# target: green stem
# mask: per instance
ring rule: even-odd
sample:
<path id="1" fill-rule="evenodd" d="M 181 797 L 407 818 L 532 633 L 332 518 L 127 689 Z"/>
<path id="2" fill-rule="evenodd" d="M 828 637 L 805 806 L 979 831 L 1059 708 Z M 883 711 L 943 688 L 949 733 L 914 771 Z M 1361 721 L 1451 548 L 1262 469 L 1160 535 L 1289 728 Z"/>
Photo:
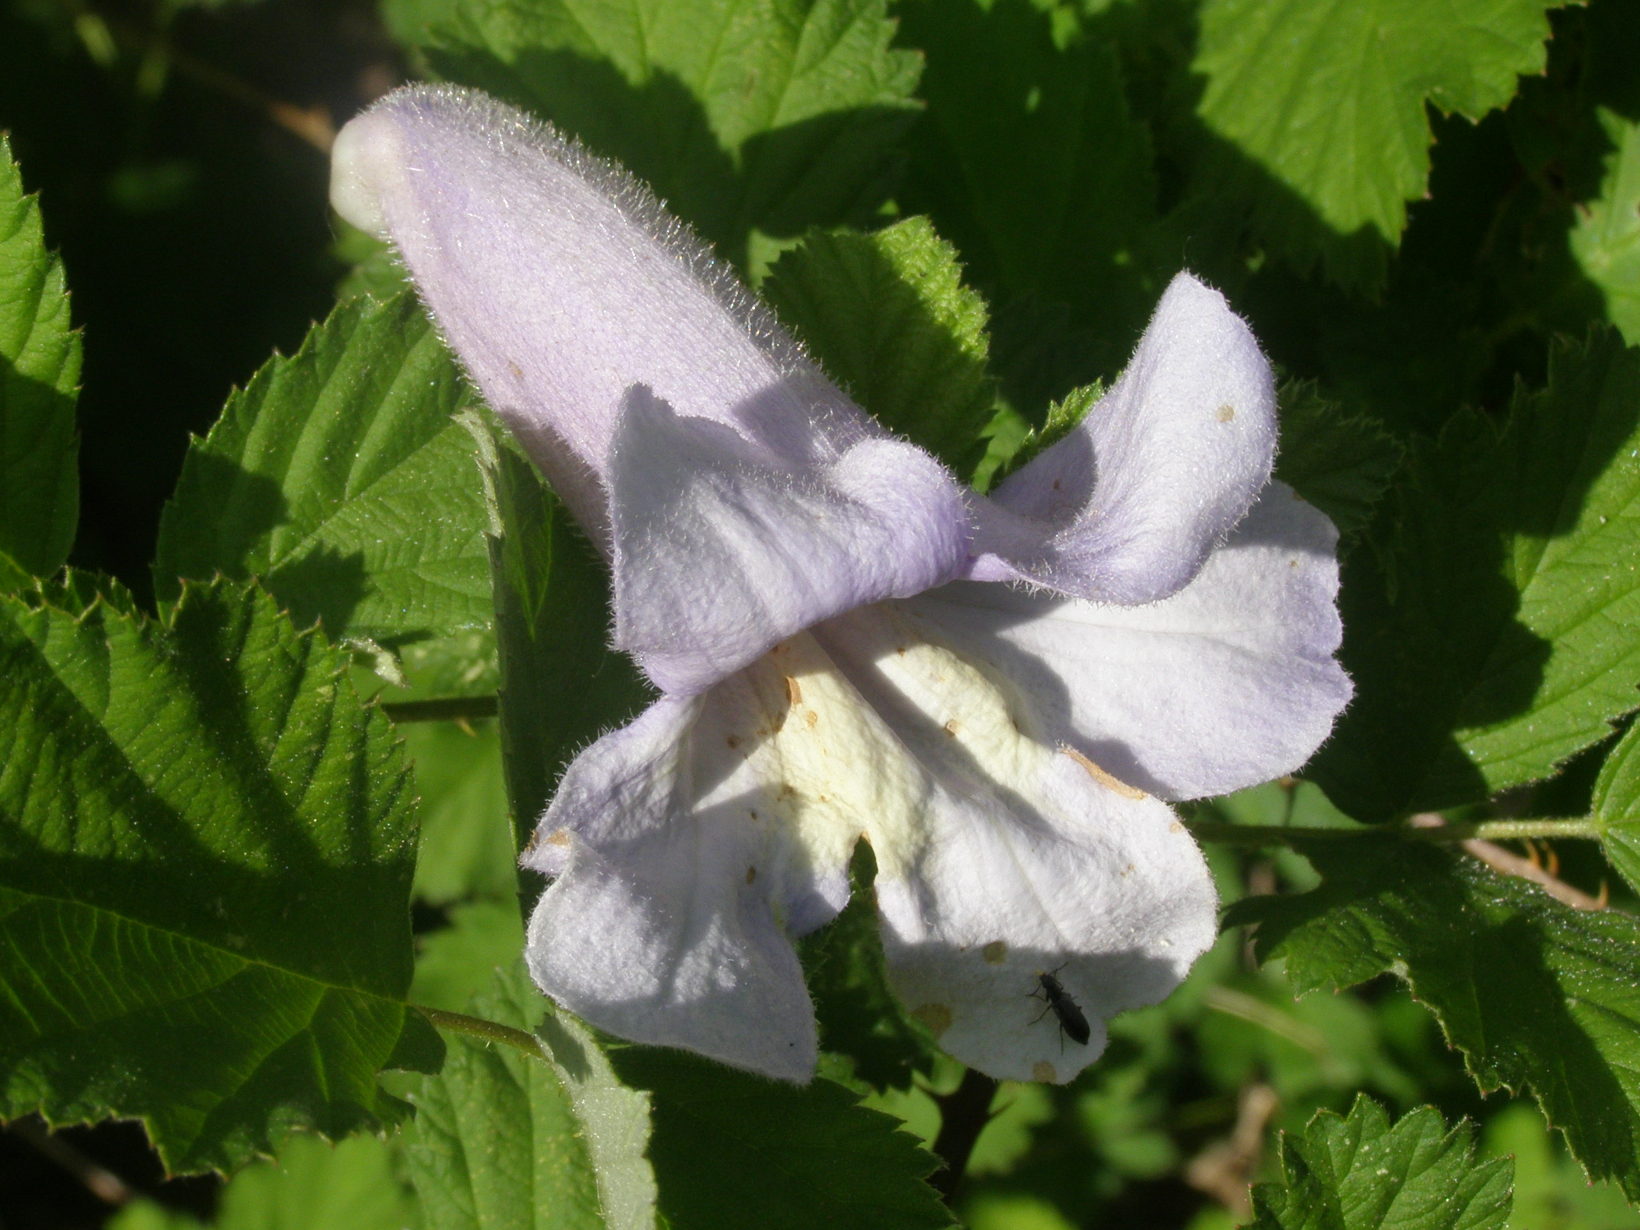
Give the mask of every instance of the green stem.
<path id="1" fill-rule="evenodd" d="M 972 1069 L 967 1069 L 958 1088 L 949 1094 L 935 1097 L 941 1111 L 941 1125 L 932 1150 L 944 1165 L 927 1179 L 946 1203 L 951 1204 L 958 1189 L 962 1184 L 975 1142 L 990 1118 L 990 1108 L 998 1088 L 997 1080 Z"/>
<path id="2" fill-rule="evenodd" d="M 1599 827 L 1591 817 L 1577 818 L 1544 818 L 1528 820 L 1496 820 L 1462 823 L 1416 830 L 1419 834 L 1435 834 L 1435 840 L 1466 840 L 1472 838 L 1487 840 L 1506 840 L 1570 838 L 1598 839 L 1600 835 Z"/>
<path id="3" fill-rule="evenodd" d="M 1356 830 L 1278 825 L 1246 825 L 1204 820 L 1192 820 L 1187 822 L 1190 831 L 1200 840 L 1240 846 L 1275 846 L 1290 845 L 1297 841 L 1350 841 L 1373 831 L 1365 829 Z"/>
<path id="4" fill-rule="evenodd" d="M 390 719 L 397 723 L 488 719 L 495 717 L 498 711 L 498 698 L 492 695 L 488 696 L 437 698 L 416 701 L 384 702 L 381 707 Z"/>
<path id="5" fill-rule="evenodd" d="M 524 1052 L 538 1059 L 545 1059 L 546 1055 L 537 1039 L 528 1032 L 485 1019 L 418 1005 L 416 1009 L 436 1027 L 478 1038 L 488 1042 L 504 1044 Z"/>
<path id="6" fill-rule="evenodd" d="M 1438 825 L 1349 829 L 1270 825 L 1242 825 L 1203 820 L 1189 821 L 1189 829 L 1201 840 L 1233 845 L 1269 847 L 1291 845 L 1301 841 L 1349 841 L 1388 832 L 1409 840 L 1442 843 L 1450 843 L 1476 838 L 1488 840 L 1515 840 L 1535 838 L 1599 838 L 1596 822 L 1588 818 L 1550 818 L 1527 820 L 1497 820 Z"/>

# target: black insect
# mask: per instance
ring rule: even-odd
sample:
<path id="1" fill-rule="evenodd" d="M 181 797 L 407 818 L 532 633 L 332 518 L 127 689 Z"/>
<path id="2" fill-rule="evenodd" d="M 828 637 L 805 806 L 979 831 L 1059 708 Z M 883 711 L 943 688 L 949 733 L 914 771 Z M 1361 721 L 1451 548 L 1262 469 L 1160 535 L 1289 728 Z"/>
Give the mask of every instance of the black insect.
<path id="1" fill-rule="evenodd" d="M 1068 1035 L 1073 1041 L 1081 1045 L 1087 1045 L 1091 1035 L 1090 1027 L 1083 1011 L 1058 980 L 1057 970 L 1052 973 L 1037 973 L 1040 991 L 1033 991 L 1030 997 L 1043 999 L 1046 1006 L 1033 1023 L 1040 1020 L 1050 1011 L 1055 1015 L 1060 1031 L 1062 1046 L 1064 1037 Z"/>

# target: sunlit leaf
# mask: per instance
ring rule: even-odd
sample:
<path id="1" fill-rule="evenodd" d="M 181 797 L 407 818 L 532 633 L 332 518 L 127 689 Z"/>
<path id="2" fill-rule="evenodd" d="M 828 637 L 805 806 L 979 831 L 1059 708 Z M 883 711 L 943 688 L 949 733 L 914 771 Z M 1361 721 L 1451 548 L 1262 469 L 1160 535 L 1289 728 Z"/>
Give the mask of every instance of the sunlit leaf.
<path id="1" fill-rule="evenodd" d="M 75 611 L 0 599 L 0 944 L 8 956 L 0 975 L 0 1118 L 38 1110 L 55 1123 L 139 1117 L 172 1170 L 231 1169 L 300 1126 L 336 1137 L 398 1117 L 401 1108 L 375 1085 L 381 1067 L 437 1064 L 438 1041 L 403 1001 L 411 973 L 408 896 L 416 830 L 405 768 L 387 719 L 362 706 L 345 679 L 346 661 L 314 633 L 298 634 L 264 593 L 225 586 L 187 589 L 164 623 L 141 620 L 108 601 Z"/>

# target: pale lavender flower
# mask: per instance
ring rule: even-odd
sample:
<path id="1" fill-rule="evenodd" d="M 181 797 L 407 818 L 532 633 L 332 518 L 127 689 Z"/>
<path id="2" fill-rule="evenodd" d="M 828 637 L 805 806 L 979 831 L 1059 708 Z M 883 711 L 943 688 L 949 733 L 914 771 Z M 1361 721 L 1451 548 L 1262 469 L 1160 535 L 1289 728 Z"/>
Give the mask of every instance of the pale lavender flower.
<path id="1" fill-rule="evenodd" d="M 1215 938 L 1215 893 L 1198 849 L 1165 802 L 1236 790 L 1297 769 L 1326 736 L 1351 690 L 1337 662 L 1335 530 L 1269 474 L 1276 440 L 1271 373 L 1253 337 L 1216 292 L 1183 274 L 1166 291 L 1128 369 L 1078 429 L 981 499 L 925 452 L 888 434 L 811 365 L 772 317 L 635 180 L 518 113 L 468 91 L 417 87 L 398 91 L 343 129 L 336 147 L 333 198 L 343 216 L 392 241 L 444 335 L 479 387 L 605 552 L 613 571 L 615 644 L 634 655 L 662 695 L 639 718 L 588 746 L 567 770 L 524 862 L 553 878 L 530 922 L 527 959 L 541 988 L 592 1023 L 636 1041 L 682 1047 L 779 1078 L 807 1080 L 817 1059 L 815 1017 L 790 940 L 828 922 L 846 902 L 852 845 L 870 840 L 888 972 L 897 995 L 955 1057 L 998 1077 L 1066 1081 L 1100 1053 L 1106 1017 L 1165 996 Z M 1039 992 L 1048 973 L 1092 1023 L 1088 1045 L 1065 1038 Z"/>

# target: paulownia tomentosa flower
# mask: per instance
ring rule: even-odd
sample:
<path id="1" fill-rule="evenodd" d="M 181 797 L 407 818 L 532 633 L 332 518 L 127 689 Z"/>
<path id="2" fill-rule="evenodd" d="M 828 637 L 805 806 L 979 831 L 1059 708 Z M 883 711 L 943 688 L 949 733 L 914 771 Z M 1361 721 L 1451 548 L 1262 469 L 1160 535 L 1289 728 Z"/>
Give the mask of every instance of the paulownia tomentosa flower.
<path id="1" fill-rule="evenodd" d="M 791 942 L 842 909 L 854 842 L 871 842 L 887 974 L 897 995 L 955 1057 L 997 1077 L 1067 1081 L 1101 1051 L 1106 1017 L 1165 996 L 1215 937 L 1215 894 L 1201 854 L 1166 802 L 1237 790 L 1298 768 L 1326 736 L 1351 689 L 1337 662 L 1335 531 L 1326 518 L 1270 477 L 1276 437 L 1271 371 L 1249 330 L 1216 292 L 1183 273 L 1166 290 L 1128 368 L 1077 429 L 981 498 L 921 449 L 888 433 L 819 372 L 771 315 L 634 179 L 526 116 L 470 91 L 412 86 L 392 94 L 344 128 L 336 144 L 332 199 L 342 216 L 392 242 L 453 352 L 610 561 L 616 646 L 632 654 L 661 694 L 637 719 L 586 747 L 567 769 L 524 862 L 552 878 L 529 924 L 527 962 L 544 991 L 591 1022 L 628 1039 L 690 1049 L 773 1077 L 807 1080 L 817 1060 L 815 1016 Z M 1093 1024 L 1089 1044 L 1067 1043 L 1039 995 L 1044 972 Z"/>

